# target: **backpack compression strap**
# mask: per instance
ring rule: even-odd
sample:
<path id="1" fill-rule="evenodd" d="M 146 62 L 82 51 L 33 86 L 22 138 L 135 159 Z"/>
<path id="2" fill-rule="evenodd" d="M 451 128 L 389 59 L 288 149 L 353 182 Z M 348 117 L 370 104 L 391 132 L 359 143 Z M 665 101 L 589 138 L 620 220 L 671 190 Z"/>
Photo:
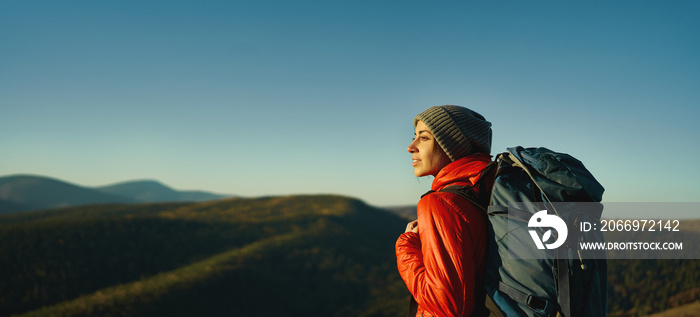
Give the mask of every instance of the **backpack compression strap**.
<path id="1" fill-rule="evenodd" d="M 569 276 L 570 266 L 567 259 L 566 248 L 559 248 L 555 253 L 554 261 L 556 270 L 555 276 L 556 280 L 556 285 L 558 297 L 557 299 L 559 304 L 557 308 L 562 315 L 566 317 L 571 316 L 570 281 Z M 548 202 L 556 214 L 558 214 L 551 201 L 535 180 L 527 164 L 523 164 L 514 154 L 509 152 L 499 156 L 511 165 L 521 168 L 529 177 L 533 185 L 533 192 L 537 186 L 537 191 L 541 195 L 534 194 L 535 199 L 540 195 L 544 201 Z M 518 301 L 524 302 L 513 296 L 518 296 L 515 292 L 521 293 L 519 291 L 511 288 L 512 290 L 507 289 L 509 286 L 499 282 L 499 289 Z M 529 306 L 534 308 L 531 304 L 531 296 L 528 295 L 525 303 Z M 535 305 L 541 304 L 536 302 Z M 522 295 L 518 298 L 522 299 Z M 548 307 L 545 303 L 544 307 Z"/>

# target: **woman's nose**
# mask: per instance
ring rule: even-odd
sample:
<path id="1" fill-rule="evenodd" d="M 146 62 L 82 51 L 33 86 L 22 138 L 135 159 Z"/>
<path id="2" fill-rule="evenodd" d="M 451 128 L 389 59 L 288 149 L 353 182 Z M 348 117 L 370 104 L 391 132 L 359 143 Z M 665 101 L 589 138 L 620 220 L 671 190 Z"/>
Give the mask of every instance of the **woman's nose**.
<path id="1" fill-rule="evenodd" d="M 412 141 L 409 145 L 407 149 L 407 150 L 409 153 L 413 153 L 417 151 L 417 149 L 414 144 L 415 142 L 416 141 Z"/>

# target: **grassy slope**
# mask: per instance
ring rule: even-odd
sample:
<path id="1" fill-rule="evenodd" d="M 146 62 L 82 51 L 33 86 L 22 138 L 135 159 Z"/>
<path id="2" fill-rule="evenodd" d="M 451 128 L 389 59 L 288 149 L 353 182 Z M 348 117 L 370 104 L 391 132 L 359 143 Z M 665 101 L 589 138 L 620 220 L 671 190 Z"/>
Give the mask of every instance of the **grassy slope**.
<path id="1" fill-rule="evenodd" d="M 700 301 L 696 301 L 696 302 L 684 305 L 679 307 L 673 308 L 663 312 L 650 315 L 648 316 L 653 317 L 700 317 Z"/>

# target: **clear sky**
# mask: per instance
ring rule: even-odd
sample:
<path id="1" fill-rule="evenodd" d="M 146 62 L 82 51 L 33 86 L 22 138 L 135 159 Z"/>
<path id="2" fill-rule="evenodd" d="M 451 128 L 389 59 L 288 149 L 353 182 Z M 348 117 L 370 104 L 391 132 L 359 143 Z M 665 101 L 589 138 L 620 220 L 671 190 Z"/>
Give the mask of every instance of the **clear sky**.
<path id="1" fill-rule="evenodd" d="M 514 145 L 547 147 L 579 157 L 606 188 L 605 202 L 700 201 L 700 126 L 700 1 L 247 1 L 46 1 L 4 0 L 0 2 L 0 176 L 20 173 L 45 175 L 83 186 L 97 186 L 137 179 L 155 179 L 177 189 L 196 189 L 247 196 L 311 193 L 334 193 L 357 197 L 378 206 L 415 204 L 433 179 L 414 177 L 407 147 L 413 134 L 413 116 L 432 105 L 459 104 L 478 111 L 494 124 L 494 154 Z"/>

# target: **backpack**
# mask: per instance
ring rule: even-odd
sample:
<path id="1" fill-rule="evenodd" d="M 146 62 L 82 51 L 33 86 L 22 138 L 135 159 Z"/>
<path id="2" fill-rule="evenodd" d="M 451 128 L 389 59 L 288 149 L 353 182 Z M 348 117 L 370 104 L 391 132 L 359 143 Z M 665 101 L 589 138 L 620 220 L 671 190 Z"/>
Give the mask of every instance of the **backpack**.
<path id="1" fill-rule="evenodd" d="M 458 194 L 486 212 L 488 216 L 488 239 L 484 283 L 486 294 L 486 309 L 478 306 L 473 315 L 544 317 L 542 316 L 605 316 L 607 312 L 607 267 L 605 257 L 599 253 L 582 255 L 577 249 L 579 241 L 603 241 L 602 233 L 595 231 L 581 233 L 576 231 L 579 222 L 599 223 L 602 210 L 601 200 L 604 189 L 578 159 L 567 154 L 554 152 L 545 148 L 532 148 L 514 147 L 499 155 L 483 172 L 488 177 L 495 164 L 495 178 L 489 196 L 478 197 L 471 188 L 451 186 L 441 190 Z M 529 221 L 535 214 L 542 215 L 544 209 L 548 215 L 556 215 L 567 223 L 569 235 L 565 243 L 555 249 L 538 250 L 537 256 L 520 256 L 533 248 L 520 246 L 535 241 L 534 231 L 546 242 L 552 231 L 545 228 L 529 227 Z M 587 208 L 578 208 L 583 202 Z M 553 236 L 559 240 L 557 231 Z M 489 191 L 480 190 L 487 195 Z"/>

